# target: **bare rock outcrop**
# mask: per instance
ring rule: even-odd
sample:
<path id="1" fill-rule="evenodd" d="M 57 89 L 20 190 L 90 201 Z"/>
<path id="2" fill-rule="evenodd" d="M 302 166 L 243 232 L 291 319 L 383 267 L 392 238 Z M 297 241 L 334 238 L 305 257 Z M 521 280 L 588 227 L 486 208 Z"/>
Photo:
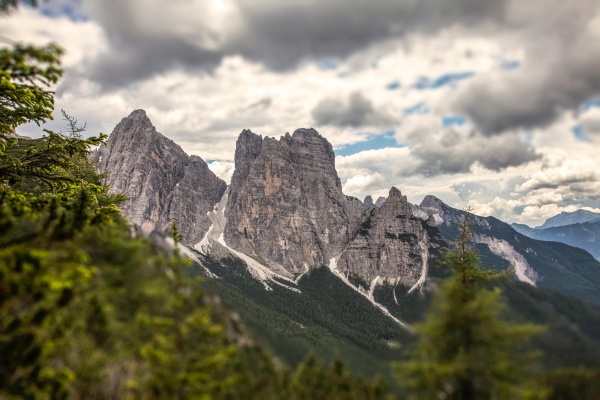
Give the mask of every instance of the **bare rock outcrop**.
<path id="1" fill-rule="evenodd" d="M 337 268 L 342 272 L 354 274 L 369 282 L 378 276 L 383 279 L 394 279 L 399 278 L 402 283 L 412 285 L 419 279 L 427 265 L 429 242 L 428 235 L 420 219 L 413 215 L 411 206 L 398 189 L 392 187 L 386 200 L 380 207 L 372 205 L 364 212 L 361 224 L 355 236 L 346 249 L 337 264 Z"/>
<path id="2" fill-rule="evenodd" d="M 225 213 L 227 221 L 223 237 L 229 246 L 250 255 L 254 255 L 282 267 L 292 273 L 301 273 L 308 267 L 327 265 L 330 258 L 340 254 L 353 237 L 358 227 L 363 206 L 360 200 L 343 195 L 340 180 L 335 169 L 335 157 L 331 144 L 313 129 L 298 129 L 291 135 L 287 134 L 278 140 L 268 137 L 264 138 L 247 130 L 243 131 L 238 138 L 235 156 L 236 168 L 232 178 L 229 202 Z"/>
<path id="3" fill-rule="evenodd" d="M 177 220 L 179 230 L 184 236 L 183 244 L 192 245 L 200 241 L 208 229 L 211 223 L 207 215 L 222 196 L 226 189 L 226 183 L 209 170 L 208 166 L 199 156 L 189 156 L 175 143 L 158 132 L 143 110 L 135 110 L 117 125 L 108 140 L 107 145 L 102 147 L 91 156 L 97 161 L 100 172 L 108 172 L 107 181 L 113 193 L 126 193 L 131 199 L 121 206 L 124 213 L 143 233 L 149 233 L 154 230 L 166 231 L 173 220 Z"/>

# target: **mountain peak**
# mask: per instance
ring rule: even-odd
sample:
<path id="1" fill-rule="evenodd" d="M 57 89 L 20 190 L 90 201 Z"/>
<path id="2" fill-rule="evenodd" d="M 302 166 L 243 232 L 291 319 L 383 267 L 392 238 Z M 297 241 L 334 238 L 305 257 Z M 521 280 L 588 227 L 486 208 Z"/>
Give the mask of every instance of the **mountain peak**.
<path id="1" fill-rule="evenodd" d="M 262 139 L 262 136 L 257 134 L 253 132 L 249 129 L 243 129 L 238 138 L 238 141 L 250 140 L 254 140 L 258 138 Z"/>
<path id="2" fill-rule="evenodd" d="M 146 113 L 143 109 L 136 109 L 130 113 L 127 117 L 123 118 L 117 125 L 110 136 L 109 142 L 117 140 L 123 136 L 127 142 L 134 142 L 133 137 L 136 137 L 136 142 L 144 138 L 150 137 L 157 134 L 156 128 L 153 125 Z"/>
<path id="3" fill-rule="evenodd" d="M 131 117 L 138 118 L 148 118 L 146 113 L 145 110 L 141 109 L 137 109 L 133 111 L 132 111 L 128 117 L 126 118 L 133 118 Z"/>
<path id="4" fill-rule="evenodd" d="M 399 197 L 401 198 L 406 196 L 402 196 L 402 194 L 400 191 L 400 190 L 393 186 L 390 190 L 389 193 L 389 197 Z"/>
<path id="5" fill-rule="evenodd" d="M 130 199 L 121 206 L 124 212 L 135 225 L 143 232 L 148 233 L 155 229 L 162 231 L 169 229 L 172 220 L 177 220 L 181 232 L 185 235 L 184 244 L 197 244 L 211 225 L 207 214 L 218 201 L 226 188 L 226 183 L 215 176 L 202 159 L 197 156 L 188 156 L 181 147 L 157 131 L 144 111 L 140 109 L 134 111 L 117 125 L 108 140 L 106 146 L 102 146 L 94 156 L 98 163 L 98 169 L 102 172 L 107 172 L 111 191 L 117 193 L 122 192 L 129 195 Z"/>
<path id="6" fill-rule="evenodd" d="M 127 121 L 139 124 L 141 123 L 152 126 L 152 124 L 145 110 L 141 109 L 137 109 L 133 111 L 130 114 L 120 122 Z"/>
<path id="7" fill-rule="evenodd" d="M 292 136 L 292 138 L 306 138 L 315 137 L 324 138 L 313 128 L 300 128 L 295 130 Z"/>
<path id="8" fill-rule="evenodd" d="M 422 201 L 419 206 L 419 207 L 424 208 L 430 208 L 437 209 L 441 211 L 444 204 L 443 201 L 436 197 L 432 195 L 427 195 Z"/>
<path id="9" fill-rule="evenodd" d="M 292 135 L 286 134 L 279 139 L 268 137 L 262 138 L 248 131 L 243 131 L 238 140 L 235 155 L 235 168 L 232 178 L 226 212 L 227 221 L 224 230 L 224 239 L 228 246 L 248 255 L 257 253 L 270 265 L 278 265 L 289 274 L 306 271 L 306 265 L 313 266 L 327 265 L 332 257 L 340 254 L 345 248 L 359 223 L 363 205 L 359 200 L 349 198 L 342 193 L 340 180 L 335 169 L 335 157 L 331 144 L 315 130 L 311 129 L 296 129 Z"/>
<path id="10" fill-rule="evenodd" d="M 600 219 L 600 213 L 593 212 L 588 210 L 581 209 L 573 212 L 566 212 L 564 211 L 559 214 L 547 219 L 542 225 L 535 228 L 536 229 L 542 229 L 561 226 L 570 225 L 578 223 L 590 222 L 596 220 Z"/>

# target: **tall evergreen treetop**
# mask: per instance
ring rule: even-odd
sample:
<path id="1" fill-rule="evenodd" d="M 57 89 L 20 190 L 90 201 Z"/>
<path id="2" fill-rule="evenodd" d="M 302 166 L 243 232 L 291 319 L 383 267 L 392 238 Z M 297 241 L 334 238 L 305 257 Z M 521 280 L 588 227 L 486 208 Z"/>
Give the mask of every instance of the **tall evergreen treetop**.
<path id="1" fill-rule="evenodd" d="M 527 351 L 524 345 L 533 334 L 540 331 L 539 327 L 527 324 L 516 324 L 504 319 L 505 306 L 500 288 L 493 288 L 493 283 L 504 276 L 482 269 L 477 252 L 471 244 L 471 224 L 468 212 L 461 224 L 455 248 L 448 250 L 442 263 L 454 270 L 454 275 L 439 284 L 430 310 L 424 321 L 417 329 L 419 336 L 412 360 L 397 364 L 401 384 L 410 390 L 414 399 L 458 399 L 462 400 L 487 399 L 540 399 L 545 397 L 545 390 L 535 383 L 533 361 L 536 355 Z"/>

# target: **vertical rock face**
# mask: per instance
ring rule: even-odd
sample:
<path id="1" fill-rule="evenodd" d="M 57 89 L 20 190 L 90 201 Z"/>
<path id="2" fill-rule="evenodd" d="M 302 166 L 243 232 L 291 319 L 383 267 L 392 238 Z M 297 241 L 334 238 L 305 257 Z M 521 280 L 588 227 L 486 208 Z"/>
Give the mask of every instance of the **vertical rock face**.
<path id="1" fill-rule="evenodd" d="M 309 267 L 331 265 L 330 260 L 335 257 L 338 271 L 356 274 L 370 282 L 377 277 L 397 279 L 411 285 L 426 275 L 428 238 L 422 222 L 414 216 L 406 197 L 393 187 L 387 199 L 380 198 L 374 203 L 370 196 L 364 202 L 344 195 L 335 167 L 335 155 L 329 142 L 312 129 L 298 129 L 291 135 L 287 134 L 280 139 L 264 138 L 248 130 L 242 131 L 237 142 L 234 171 L 222 223 L 223 238 L 230 249 L 252 256 L 278 273 L 285 276 L 302 273 Z M 208 214 L 224 195 L 227 185 L 212 173 L 205 162 L 198 156 L 188 157 L 179 146 L 156 131 L 143 110 L 137 110 L 119 123 L 111 135 L 106 145 L 93 154 L 101 172 L 108 172 L 108 182 L 113 192 L 125 192 L 131 199 L 122 206 L 125 215 L 144 232 L 168 229 L 172 220 L 177 220 L 180 230 L 184 235 L 184 244 L 197 245 L 212 226 Z"/>
<path id="2" fill-rule="evenodd" d="M 399 278 L 404 284 L 413 284 L 418 280 L 427 264 L 429 242 L 427 233 L 420 219 L 413 215 L 411 206 L 399 190 L 394 187 L 390 191 L 387 200 L 379 207 L 373 205 L 367 209 L 363 215 L 362 222 L 355 236 L 338 262 L 337 267 L 340 271 L 358 274 L 361 278 L 371 281 L 378 276 L 382 278 Z"/>
<path id="3" fill-rule="evenodd" d="M 235 158 L 236 169 L 233 175 L 230 191 L 231 195 L 226 211 L 227 221 L 224 236 L 228 246 L 248 254 L 256 254 L 271 263 L 276 263 L 292 273 L 302 273 L 307 267 L 328 265 L 329 259 L 340 254 L 353 237 L 358 226 L 363 206 L 359 200 L 343 195 L 335 167 L 335 156 L 331 145 L 313 129 L 297 129 L 292 136 L 287 134 L 279 140 L 271 138 L 264 138 L 246 130 L 241 133 L 237 143 Z"/>
<path id="4" fill-rule="evenodd" d="M 219 200 L 226 189 L 226 183 L 214 175 L 207 165 L 200 157 L 194 156 L 189 157 L 176 143 L 157 132 L 143 110 L 136 110 L 118 124 L 108 139 L 107 145 L 100 148 L 92 157 L 97 161 L 100 172 L 108 172 L 108 182 L 111 191 L 117 193 L 122 192 L 130 195 L 130 200 L 121 206 L 125 215 L 146 234 L 154 230 L 167 230 L 172 220 L 177 220 L 180 231 L 184 236 L 184 244 L 192 245 L 200 241 L 211 224 L 207 214 Z"/>

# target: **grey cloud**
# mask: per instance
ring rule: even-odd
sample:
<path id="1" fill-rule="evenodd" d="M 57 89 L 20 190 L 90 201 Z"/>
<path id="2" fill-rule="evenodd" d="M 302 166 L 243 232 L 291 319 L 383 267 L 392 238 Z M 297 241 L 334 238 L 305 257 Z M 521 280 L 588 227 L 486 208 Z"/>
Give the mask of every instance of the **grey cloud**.
<path id="1" fill-rule="evenodd" d="M 555 170 L 546 171 L 540 176 L 535 176 L 516 188 L 516 192 L 526 192 L 544 189 L 557 189 L 562 187 L 566 187 L 573 191 L 579 192 L 588 190 L 590 184 L 593 184 L 600 181 L 600 177 L 596 171 L 589 170 L 579 171 L 572 169 L 567 171 Z"/>
<path id="2" fill-rule="evenodd" d="M 85 4 L 87 13 L 104 28 L 110 44 L 110 51 L 90 64 L 90 74 L 104 86 L 113 87 L 141 79 L 177 66 L 210 71 L 224 56 L 239 54 L 249 59 L 261 62 L 275 70 L 289 69 L 308 59 L 317 59 L 325 57 L 342 58 L 380 41 L 414 32 L 433 33 L 452 25 L 478 26 L 490 21 L 498 22 L 504 19 L 507 0 L 488 1 L 470 0 L 398 0 L 360 1 L 333 0 L 316 2 L 308 1 L 232 0 L 223 2 L 230 5 L 230 14 L 222 21 L 214 22 L 215 14 L 210 13 L 212 2 L 201 0 L 150 4 L 146 1 L 90 0 Z"/>
<path id="3" fill-rule="evenodd" d="M 582 125 L 583 133 L 587 136 L 592 139 L 600 139 L 600 120 L 587 120 L 582 123 Z"/>
<path id="4" fill-rule="evenodd" d="M 479 182 L 463 182 L 465 183 L 455 184 L 450 187 L 458 194 L 458 195 L 461 200 L 466 201 L 475 197 L 476 194 L 478 199 L 479 197 L 480 199 L 482 191 L 486 190 L 487 186 Z"/>
<path id="5" fill-rule="evenodd" d="M 313 118 L 317 126 L 326 125 L 332 125 L 344 127 L 358 127 L 370 125 L 375 125 L 388 124 L 392 123 L 392 118 L 379 111 L 375 110 L 371 102 L 358 92 L 354 92 L 349 97 L 346 102 L 336 98 L 327 98 L 318 103 L 312 113 Z"/>
<path id="6" fill-rule="evenodd" d="M 505 197 L 513 190 L 516 185 L 522 184 L 525 180 L 523 176 L 509 177 L 504 176 L 502 179 L 471 181 L 458 183 L 451 186 L 451 187 L 457 194 L 461 200 L 468 201 L 472 199 L 476 199 L 480 202 L 488 202 L 497 197 Z"/>
<path id="7" fill-rule="evenodd" d="M 583 102 L 600 94 L 600 70 L 597 63 L 600 58 L 600 27 L 592 28 L 592 21 L 599 16 L 600 8 L 597 0 L 580 0 L 567 2 L 560 0 L 530 0 L 526 2 L 514 0 L 507 20 L 516 30 L 520 42 L 512 44 L 524 47 L 526 58 L 522 67 L 507 73 L 494 82 L 482 78 L 467 84 L 455 104 L 458 111 L 465 113 L 484 134 L 491 135 L 514 129 L 529 129 L 550 125 L 563 111 L 575 111 Z"/>
<path id="8" fill-rule="evenodd" d="M 448 173 L 460 173 L 469 172 L 471 166 L 477 163 L 488 169 L 495 171 L 500 171 L 508 167 L 522 165 L 541 157 L 530 144 L 522 142 L 517 135 L 510 134 L 488 138 L 478 134 L 464 135 L 452 129 L 436 134 L 424 134 L 414 133 L 409 138 L 410 154 L 421 161 L 416 171 L 426 176 L 430 176 Z"/>

